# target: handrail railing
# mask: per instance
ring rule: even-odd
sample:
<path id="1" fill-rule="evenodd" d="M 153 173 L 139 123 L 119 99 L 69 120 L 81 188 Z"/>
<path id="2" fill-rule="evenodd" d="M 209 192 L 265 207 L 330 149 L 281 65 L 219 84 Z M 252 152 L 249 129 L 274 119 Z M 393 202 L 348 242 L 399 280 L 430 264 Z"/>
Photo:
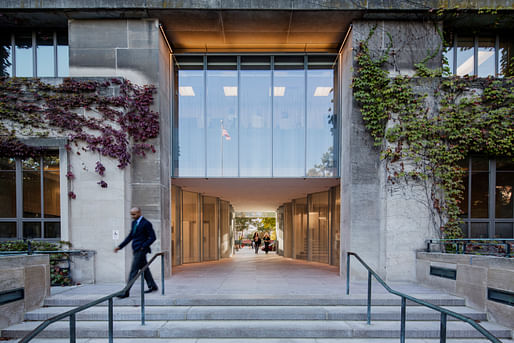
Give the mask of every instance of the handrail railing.
<path id="1" fill-rule="evenodd" d="M 487 239 L 470 238 L 466 239 L 433 239 L 425 241 L 427 245 L 426 250 L 427 252 L 431 252 L 431 245 L 436 244 L 455 244 L 455 254 L 475 254 L 472 252 L 466 251 L 467 246 L 470 245 L 497 246 L 505 246 L 504 252 L 503 256 L 508 257 L 513 257 L 513 253 L 511 245 L 514 245 L 514 239 Z M 501 255 L 501 253 L 493 254 L 485 252 L 478 252 L 476 253 L 497 256 Z"/>
<path id="2" fill-rule="evenodd" d="M 350 256 L 352 255 L 368 270 L 367 311 L 367 324 L 370 324 L 371 320 L 371 277 L 373 276 L 388 292 L 401 297 L 401 313 L 400 336 L 400 342 L 405 343 L 406 304 L 406 300 L 409 300 L 413 302 L 437 311 L 441 313 L 440 324 L 440 343 L 446 343 L 446 333 L 447 315 L 470 324 L 475 329 L 492 342 L 497 343 L 502 343 L 498 338 L 472 319 L 468 317 L 433 304 L 424 301 L 392 289 L 354 252 L 347 252 L 347 272 L 346 293 L 348 296 L 350 289 Z"/>
<path id="3" fill-rule="evenodd" d="M 164 258 L 167 251 L 163 251 L 155 254 L 143 268 L 141 268 L 134 278 L 130 280 L 125 287 L 121 290 L 70 310 L 54 316 L 46 320 L 33 330 L 19 340 L 19 343 L 26 343 L 33 339 L 47 327 L 51 324 L 67 317 L 69 317 L 70 327 L 70 343 L 76 343 L 76 313 L 77 313 L 106 301 L 108 301 L 108 319 L 109 343 L 113 343 L 113 298 L 119 296 L 128 292 L 139 276 L 141 279 L 141 322 L 144 326 L 144 280 L 143 273 L 158 256 L 161 256 L 161 288 L 162 286 L 161 294 L 164 295 Z"/>

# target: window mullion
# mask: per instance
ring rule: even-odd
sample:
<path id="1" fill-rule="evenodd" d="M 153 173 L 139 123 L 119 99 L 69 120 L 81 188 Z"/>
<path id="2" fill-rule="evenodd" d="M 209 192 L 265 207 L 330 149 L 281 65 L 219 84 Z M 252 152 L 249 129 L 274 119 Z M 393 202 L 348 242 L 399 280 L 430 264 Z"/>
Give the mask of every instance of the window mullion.
<path id="1" fill-rule="evenodd" d="M 42 156 L 40 158 L 40 200 L 41 220 L 41 235 L 40 239 L 45 237 L 44 230 L 44 212 L 45 214 L 44 207 L 44 183 L 43 185 L 44 180 L 43 171 L 44 169 L 43 164 L 44 160 Z"/>
<path id="2" fill-rule="evenodd" d="M 496 160 L 490 160 L 489 163 L 489 228 L 488 232 L 489 238 L 495 238 L 495 207 L 496 173 Z"/>
<path id="3" fill-rule="evenodd" d="M 15 36 L 13 33 L 11 36 L 11 44 L 12 62 L 12 67 L 11 65 L 12 71 L 12 77 L 16 77 L 16 49 L 15 40 Z"/>
<path id="4" fill-rule="evenodd" d="M 34 30 L 32 33 L 32 54 L 33 72 L 33 77 L 37 77 L 38 74 L 37 69 L 37 46 L 36 33 Z"/>
<path id="5" fill-rule="evenodd" d="M 17 235 L 18 239 L 23 239 L 23 229 L 22 225 L 23 209 L 23 187 L 22 183 L 23 177 L 22 165 L 21 160 L 17 159 L 15 160 L 16 170 L 15 172 L 16 176 L 16 217 Z"/>
<path id="6" fill-rule="evenodd" d="M 53 34 L 53 41 L 54 59 L 54 77 L 58 77 L 58 57 L 57 38 L 57 32 L 54 31 Z"/>

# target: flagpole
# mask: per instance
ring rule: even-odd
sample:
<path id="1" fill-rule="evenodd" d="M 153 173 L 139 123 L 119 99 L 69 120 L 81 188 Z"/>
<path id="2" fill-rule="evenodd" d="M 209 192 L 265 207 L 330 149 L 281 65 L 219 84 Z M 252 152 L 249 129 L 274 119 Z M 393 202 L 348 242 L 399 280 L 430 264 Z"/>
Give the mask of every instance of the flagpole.
<path id="1" fill-rule="evenodd" d="M 223 132 L 223 120 L 220 120 L 221 129 L 221 133 L 220 137 L 221 141 L 221 175 L 223 178 L 223 137 L 224 139 Z"/>

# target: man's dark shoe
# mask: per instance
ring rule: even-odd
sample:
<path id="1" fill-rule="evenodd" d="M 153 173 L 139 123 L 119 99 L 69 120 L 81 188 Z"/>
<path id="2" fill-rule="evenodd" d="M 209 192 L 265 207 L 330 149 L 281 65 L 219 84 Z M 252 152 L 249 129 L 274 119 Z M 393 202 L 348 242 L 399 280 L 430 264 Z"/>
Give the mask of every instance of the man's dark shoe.
<path id="1" fill-rule="evenodd" d="M 117 298 L 121 299 L 129 297 L 129 294 L 128 293 L 124 293 L 124 294 L 117 296 Z"/>
<path id="2" fill-rule="evenodd" d="M 143 292 L 145 293 L 149 293 L 153 292 L 158 291 L 158 287 L 153 287 L 145 291 Z"/>

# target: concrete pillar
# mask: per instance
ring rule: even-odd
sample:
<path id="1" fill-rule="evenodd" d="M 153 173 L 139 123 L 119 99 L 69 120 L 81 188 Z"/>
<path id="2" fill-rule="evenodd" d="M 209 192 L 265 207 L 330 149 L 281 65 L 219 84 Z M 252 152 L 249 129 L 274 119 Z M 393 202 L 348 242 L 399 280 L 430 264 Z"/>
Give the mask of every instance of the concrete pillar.
<path id="1" fill-rule="evenodd" d="M 129 270 L 131 259 L 130 246 L 117 255 L 112 254 L 112 248 L 121 242 L 112 240 L 112 229 L 120 229 L 120 240 L 128 234 L 130 227 L 129 209 L 133 206 L 140 206 L 144 216 L 152 222 L 158 239 L 152 246 L 153 252 L 171 249 L 170 226 L 170 176 L 169 172 L 170 140 L 170 110 L 171 74 L 170 76 L 171 54 L 160 33 L 158 21 L 154 19 L 106 20 L 94 20 L 69 20 L 70 77 L 121 76 L 138 85 L 151 84 L 158 88 L 154 98 L 153 110 L 160 113 L 160 136 L 149 143 L 154 145 L 157 152 L 148 154 L 143 158 L 135 156 L 131 165 L 122 171 L 111 165 L 108 172 L 115 174 L 119 184 L 117 188 L 106 189 L 109 194 L 109 202 L 101 205 L 100 215 L 92 216 L 99 206 L 92 203 L 88 212 L 83 215 L 72 214 L 71 232 L 76 232 L 79 227 L 88 234 L 82 233 L 80 239 L 71 235 L 71 241 L 79 243 L 81 248 L 98 250 L 96 265 L 98 281 L 125 281 Z M 156 262 L 152 270 L 157 278 L 160 274 L 160 263 Z M 92 197 L 103 197 L 94 188 Z M 168 262 L 166 271 L 170 273 L 170 266 Z"/>

